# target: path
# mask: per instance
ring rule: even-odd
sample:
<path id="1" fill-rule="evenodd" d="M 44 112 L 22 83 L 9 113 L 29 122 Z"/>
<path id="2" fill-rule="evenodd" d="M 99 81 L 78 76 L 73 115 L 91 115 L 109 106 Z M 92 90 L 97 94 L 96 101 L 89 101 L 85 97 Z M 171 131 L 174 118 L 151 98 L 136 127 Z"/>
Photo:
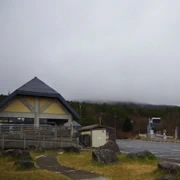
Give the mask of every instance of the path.
<path id="1" fill-rule="evenodd" d="M 88 179 L 99 180 L 107 180 L 107 178 L 101 177 L 98 174 L 81 170 L 75 170 L 75 169 L 60 165 L 57 161 L 56 156 L 57 155 L 47 155 L 45 156 L 41 156 L 36 159 L 36 162 L 38 166 L 42 169 L 47 169 L 45 170 L 53 171 L 57 173 L 60 173 L 70 178 L 71 179 L 76 180 L 85 179 L 83 180 Z"/>

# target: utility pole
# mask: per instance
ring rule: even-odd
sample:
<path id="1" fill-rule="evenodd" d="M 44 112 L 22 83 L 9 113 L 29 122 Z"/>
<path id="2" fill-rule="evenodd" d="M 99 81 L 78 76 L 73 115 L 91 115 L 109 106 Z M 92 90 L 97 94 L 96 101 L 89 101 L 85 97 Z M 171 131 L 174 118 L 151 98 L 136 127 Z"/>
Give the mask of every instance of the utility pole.
<path id="1" fill-rule="evenodd" d="M 81 116 L 81 102 L 79 105 L 79 110 L 80 108 L 79 112 L 80 110 L 80 119 L 82 119 Z"/>
<path id="2" fill-rule="evenodd" d="M 103 124 L 102 123 L 102 113 L 100 113 L 99 118 L 99 125 Z"/>
<path id="3" fill-rule="evenodd" d="M 115 126 L 115 139 L 117 135 L 116 132 L 116 120 L 117 116 L 115 115 L 114 114 Z"/>

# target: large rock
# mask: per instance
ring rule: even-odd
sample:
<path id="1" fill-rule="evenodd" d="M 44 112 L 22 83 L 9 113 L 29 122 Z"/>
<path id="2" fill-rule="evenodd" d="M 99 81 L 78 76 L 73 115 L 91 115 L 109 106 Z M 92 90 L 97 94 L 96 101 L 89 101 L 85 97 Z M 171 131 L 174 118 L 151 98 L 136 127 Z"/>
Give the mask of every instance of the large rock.
<path id="1" fill-rule="evenodd" d="M 3 155 L 7 156 L 11 156 L 13 153 L 15 149 L 9 149 L 4 151 L 3 150 Z"/>
<path id="2" fill-rule="evenodd" d="M 23 169 L 30 169 L 35 168 L 34 163 L 32 161 L 24 160 L 19 160 L 15 162 L 15 165 Z"/>
<path id="3" fill-rule="evenodd" d="M 5 150 L 3 153 L 3 155 L 6 155 L 11 156 L 15 158 L 19 158 L 18 159 L 20 158 L 21 159 L 31 159 L 31 157 L 29 151 L 18 149 L 8 149 L 10 150 Z"/>
<path id="4" fill-rule="evenodd" d="M 65 146 L 64 151 L 69 152 L 80 153 L 80 148 L 76 146 L 69 146 L 71 147 L 66 147 Z"/>
<path id="5" fill-rule="evenodd" d="M 150 152 L 148 151 L 143 151 L 141 152 L 136 152 L 127 154 L 127 157 L 135 159 L 142 158 L 147 158 L 152 159 L 156 157 Z"/>
<path id="6" fill-rule="evenodd" d="M 180 165 L 178 164 L 164 161 L 163 162 L 159 162 L 158 164 L 158 168 L 162 170 L 167 173 L 175 174 L 179 172 L 180 172 Z"/>
<path id="7" fill-rule="evenodd" d="M 100 147 L 103 149 L 107 149 L 111 150 L 115 152 L 120 152 L 120 151 L 119 147 L 115 141 L 109 140 L 111 141 L 109 141 L 103 146 Z"/>
<path id="8" fill-rule="evenodd" d="M 172 176 L 166 175 L 167 176 L 162 176 L 162 177 L 155 179 L 158 180 L 176 180 L 178 179 Z"/>
<path id="9" fill-rule="evenodd" d="M 92 153 L 92 159 L 100 163 L 106 164 L 111 163 L 113 163 L 119 161 L 118 157 L 117 157 L 115 152 L 111 150 L 107 149 L 105 149 L 97 148 L 99 149 L 95 149 Z"/>

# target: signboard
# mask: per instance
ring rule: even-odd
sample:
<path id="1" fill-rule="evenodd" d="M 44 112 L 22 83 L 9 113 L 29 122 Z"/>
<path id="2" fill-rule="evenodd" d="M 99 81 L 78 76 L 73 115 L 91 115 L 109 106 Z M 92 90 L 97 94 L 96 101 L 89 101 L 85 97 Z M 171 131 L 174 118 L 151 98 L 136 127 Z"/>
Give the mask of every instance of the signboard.
<path id="1" fill-rule="evenodd" d="M 161 118 L 152 118 L 152 123 L 160 123 L 161 122 Z"/>

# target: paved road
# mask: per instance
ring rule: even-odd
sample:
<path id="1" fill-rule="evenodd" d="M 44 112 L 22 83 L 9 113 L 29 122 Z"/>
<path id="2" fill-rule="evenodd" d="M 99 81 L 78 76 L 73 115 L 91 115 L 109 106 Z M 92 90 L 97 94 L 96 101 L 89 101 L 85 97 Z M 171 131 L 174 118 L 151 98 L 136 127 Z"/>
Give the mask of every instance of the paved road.
<path id="1" fill-rule="evenodd" d="M 137 152 L 145 150 L 148 150 L 158 157 L 160 158 L 174 160 L 180 162 L 180 143 L 176 143 L 158 142 L 142 141 L 140 140 L 117 140 L 117 142 L 119 146 L 121 151 L 124 152 Z"/>

